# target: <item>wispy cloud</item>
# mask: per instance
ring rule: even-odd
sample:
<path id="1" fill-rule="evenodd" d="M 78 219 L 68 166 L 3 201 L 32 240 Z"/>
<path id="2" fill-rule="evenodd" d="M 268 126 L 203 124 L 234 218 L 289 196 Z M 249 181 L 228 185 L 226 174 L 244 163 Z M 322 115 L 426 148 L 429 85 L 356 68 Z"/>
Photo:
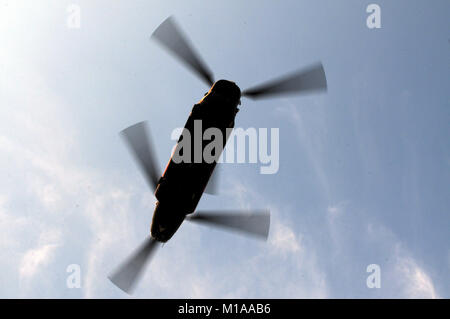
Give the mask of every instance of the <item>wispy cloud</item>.
<path id="1" fill-rule="evenodd" d="M 371 217 L 355 207 L 348 201 L 343 201 L 335 205 L 331 205 L 327 208 L 328 228 L 333 244 L 332 249 L 335 253 L 334 257 L 340 260 L 341 266 L 345 268 L 357 278 L 361 278 L 357 275 L 368 265 L 374 263 L 378 264 L 381 269 L 381 289 L 366 289 L 364 296 L 390 298 L 440 298 L 431 277 L 426 271 L 419 260 L 415 257 L 407 246 L 391 229 L 375 218 Z M 339 295 L 339 291 L 332 292 Z"/>
<path id="2" fill-rule="evenodd" d="M 299 252 L 301 248 L 301 241 L 297 237 L 293 230 L 287 226 L 282 224 L 278 221 L 275 221 L 275 223 L 272 223 L 272 228 L 271 237 L 269 242 L 273 249 L 279 252 L 286 253 L 292 253 L 294 254 Z"/>
<path id="3" fill-rule="evenodd" d="M 37 248 L 26 251 L 24 255 L 20 264 L 19 270 L 20 278 L 23 279 L 28 279 L 32 277 L 36 274 L 39 269 L 39 267 L 48 265 L 52 260 L 52 255 L 54 251 L 59 245 L 58 243 L 53 243 L 51 244 L 43 244 L 38 246 Z"/>
<path id="4" fill-rule="evenodd" d="M 433 299 L 440 298 L 429 275 L 420 267 L 412 257 L 408 256 L 397 256 L 395 270 L 398 274 L 399 277 L 402 282 L 402 288 L 406 298 L 431 298 Z"/>

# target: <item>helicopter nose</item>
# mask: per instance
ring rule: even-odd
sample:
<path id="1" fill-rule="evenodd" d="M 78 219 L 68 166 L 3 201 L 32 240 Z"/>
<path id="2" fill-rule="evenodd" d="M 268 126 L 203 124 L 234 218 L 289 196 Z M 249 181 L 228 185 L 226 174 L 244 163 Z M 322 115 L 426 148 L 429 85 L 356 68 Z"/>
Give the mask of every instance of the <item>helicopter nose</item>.
<path id="1" fill-rule="evenodd" d="M 159 224 L 153 220 L 151 227 L 151 236 L 155 239 L 161 242 L 165 242 L 171 237 L 168 231 L 167 227 L 166 227 L 161 224 Z"/>
<path id="2" fill-rule="evenodd" d="M 155 228 L 153 223 L 152 225 L 151 230 L 151 236 L 158 241 L 163 242 L 163 243 L 167 242 L 170 237 L 168 233 L 167 232 L 167 228 L 160 226 L 162 225 L 157 225 Z"/>
<path id="3" fill-rule="evenodd" d="M 161 202 L 157 202 L 153 216 L 151 228 L 151 236 L 157 240 L 161 242 L 166 242 L 172 237 L 184 220 L 184 216 L 179 213 L 180 209 L 167 204 L 163 205 Z"/>

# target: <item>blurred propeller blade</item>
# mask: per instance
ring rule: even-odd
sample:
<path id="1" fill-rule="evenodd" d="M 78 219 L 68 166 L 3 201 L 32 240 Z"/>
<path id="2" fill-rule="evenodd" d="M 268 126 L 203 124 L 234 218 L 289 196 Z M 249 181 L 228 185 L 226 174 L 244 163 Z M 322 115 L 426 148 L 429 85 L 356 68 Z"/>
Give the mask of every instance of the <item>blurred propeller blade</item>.
<path id="1" fill-rule="evenodd" d="M 144 242 L 131 256 L 126 259 L 124 263 L 120 265 L 116 271 L 115 271 L 108 277 L 110 281 L 126 293 L 131 294 L 133 290 L 135 284 L 139 278 L 145 266 L 151 257 L 156 251 L 156 249 L 159 245 L 159 242 L 149 236 Z"/>
<path id="2" fill-rule="evenodd" d="M 154 150 L 150 141 L 145 122 L 140 122 L 125 129 L 121 133 L 124 138 L 126 143 L 139 165 L 145 176 L 146 180 L 150 186 L 155 189 L 159 181 L 160 175 Z"/>
<path id="3" fill-rule="evenodd" d="M 217 164 L 209 180 L 204 192 L 210 195 L 217 195 L 219 192 L 218 188 L 219 184 L 219 167 Z"/>
<path id="4" fill-rule="evenodd" d="M 267 239 L 270 226 L 270 212 L 266 209 L 261 211 L 254 211 L 250 212 L 240 211 L 218 211 L 213 213 L 202 211 L 195 213 L 192 217 L 188 216 L 186 219 L 193 222 L 202 223 L 237 231 L 250 235 L 256 236 L 262 239 Z"/>
<path id="5" fill-rule="evenodd" d="M 320 63 L 282 77 L 243 91 L 241 95 L 254 99 L 262 98 L 267 96 L 286 93 L 303 93 L 315 91 L 326 90 L 327 88 L 327 83 L 325 73 L 322 64 Z"/>
<path id="6" fill-rule="evenodd" d="M 196 72 L 210 87 L 214 82 L 212 72 L 207 67 L 200 57 L 195 51 L 181 31 L 172 17 L 169 17 L 153 32 L 152 37 L 158 41 L 171 52 Z"/>

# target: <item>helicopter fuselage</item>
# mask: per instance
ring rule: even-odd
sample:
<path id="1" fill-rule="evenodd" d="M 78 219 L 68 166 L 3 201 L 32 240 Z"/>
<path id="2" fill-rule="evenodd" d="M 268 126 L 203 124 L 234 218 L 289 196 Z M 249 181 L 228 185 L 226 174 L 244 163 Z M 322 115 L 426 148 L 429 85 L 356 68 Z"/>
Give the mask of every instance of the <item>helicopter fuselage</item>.
<path id="1" fill-rule="evenodd" d="M 155 192 L 157 201 L 153 215 L 151 230 L 152 237 L 159 241 L 164 242 L 168 241 L 178 229 L 186 216 L 194 212 L 213 172 L 217 162 L 226 144 L 229 134 L 234 126 L 234 122 L 240 102 L 241 92 L 238 86 L 233 82 L 225 80 L 218 80 L 199 102 L 194 105 L 185 125 L 183 132 L 189 132 L 181 135 L 163 174 L 158 182 Z M 223 140 L 220 147 L 216 147 L 213 152 L 214 161 L 206 159 L 203 155 L 207 144 L 203 139 L 196 139 L 199 123 L 202 135 L 209 129 L 214 128 L 220 130 L 220 136 Z M 184 149 L 187 145 L 191 146 L 190 149 Z"/>

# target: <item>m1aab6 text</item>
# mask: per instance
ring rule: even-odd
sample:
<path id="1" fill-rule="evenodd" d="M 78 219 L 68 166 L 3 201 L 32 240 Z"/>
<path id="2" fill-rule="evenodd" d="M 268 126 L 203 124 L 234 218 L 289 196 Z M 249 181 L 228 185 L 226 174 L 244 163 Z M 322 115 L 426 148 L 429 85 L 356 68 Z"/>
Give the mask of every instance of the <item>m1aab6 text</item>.
<path id="1" fill-rule="evenodd" d="M 259 314 L 264 313 L 269 314 L 270 312 L 270 304 L 251 304 L 245 305 L 247 304 L 223 304 L 222 311 L 222 313 L 227 314 Z"/>

